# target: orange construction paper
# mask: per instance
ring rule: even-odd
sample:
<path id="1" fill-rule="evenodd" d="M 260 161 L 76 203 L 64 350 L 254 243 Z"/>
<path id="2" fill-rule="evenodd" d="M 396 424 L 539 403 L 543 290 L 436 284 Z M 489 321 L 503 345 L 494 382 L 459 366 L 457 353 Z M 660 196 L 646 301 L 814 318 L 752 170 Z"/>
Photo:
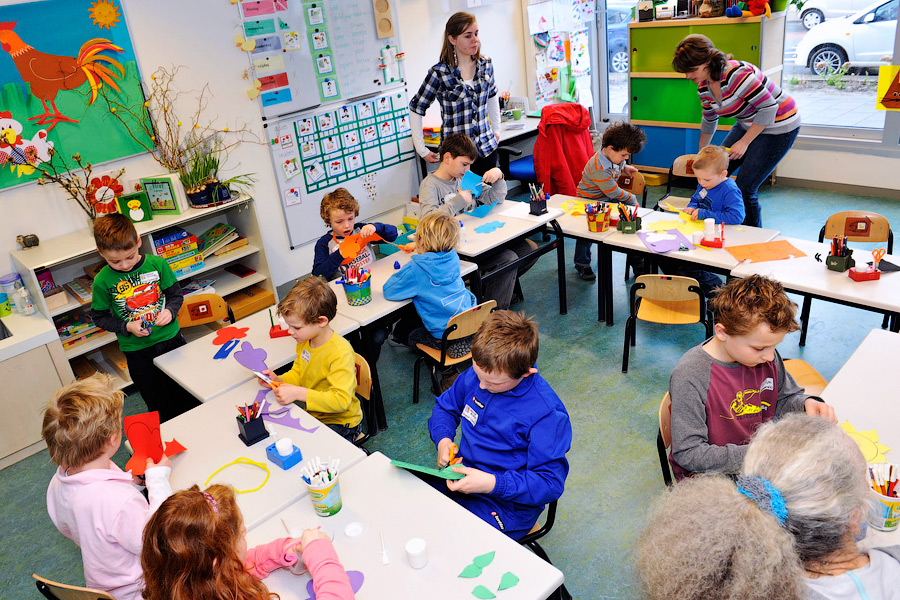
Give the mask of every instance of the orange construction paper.
<path id="1" fill-rule="evenodd" d="M 165 453 L 167 457 L 171 457 L 176 455 L 182 452 L 186 451 L 186 448 L 176 440 L 174 439 L 169 442 L 165 444 Z"/>
<path id="2" fill-rule="evenodd" d="M 359 234 L 355 234 L 345 237 L 339 244 L 339 250 L 344 259 L 341 264 L 349 264 L 368 243 L 375 241 L 385 241 L 376 233 L 364 238 Z M 335 241 L 337 237 L 333 236 Z"/>
<path id="3" fill-rule="evenodd" d="M 752 262 L 762 262 L 787 259 L 792 256 L 795 258 L 806 257 L 805 253 L 798 249 L 786 240 L 779 240 L 770 242 L 724 247 L 738 261 L 750 260 Z"/>

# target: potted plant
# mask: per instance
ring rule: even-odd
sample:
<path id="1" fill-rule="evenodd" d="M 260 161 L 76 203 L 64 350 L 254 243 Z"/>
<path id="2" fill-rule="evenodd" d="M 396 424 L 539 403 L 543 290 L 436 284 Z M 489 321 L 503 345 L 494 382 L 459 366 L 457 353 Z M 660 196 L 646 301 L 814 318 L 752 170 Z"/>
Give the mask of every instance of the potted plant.
<path id="1" fill-rule="evenodd" d="M 256 181 L 251 174 L 236 175 L 224 180 L 220 178 L 219 171 L 227 155 L 226 150 L 219 142 L 218 137 L 214 135 L 197 144 L 193 144 L 193 151 L 186 159 L 185 164 L 179 171 L 179 175 L 189 200 L 193 207 L 205 207 L 216 206 L 231 201 L 233 197 L 232 191 L 245 192 Z"/>

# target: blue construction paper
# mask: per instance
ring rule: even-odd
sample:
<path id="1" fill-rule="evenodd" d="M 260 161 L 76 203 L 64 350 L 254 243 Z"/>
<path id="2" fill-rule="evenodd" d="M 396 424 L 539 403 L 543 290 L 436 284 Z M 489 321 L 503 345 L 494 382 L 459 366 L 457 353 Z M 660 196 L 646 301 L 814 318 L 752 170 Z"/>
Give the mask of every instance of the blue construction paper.
<path id="1" fill-rule="evenodd" d="M 482 205 L 478 206 L 469 212 L 471 216 L 479 218 L 484 218 L 489 213 L 496 207 L 498 203 L 496 202 L 492 204 Z"/>
<path id="2" fill-rule="evenodd" d="M 482 193 L 483 189 L 481 177 L 470 171 L 466 171 L 460 182 L 460 188 L 463 190 L 469 190 L 472 194 L 473 198 L 478 198 Z"/>
<path id="3" fill-rule="evenodd" d="M 476 233 L 489 233 L 504 226 L 506 224 L 503 222 L 497 221 L 493 221 L 479 226 L 474 229 Z"/>
<path id="4" fill-rule="evenodd" d="M 239 344 L 239 340 L 233 339 L 223 345 L 217 352 L 214 356 L 214 359 L 223 359 L 227 357 L 235 347 Z"/>

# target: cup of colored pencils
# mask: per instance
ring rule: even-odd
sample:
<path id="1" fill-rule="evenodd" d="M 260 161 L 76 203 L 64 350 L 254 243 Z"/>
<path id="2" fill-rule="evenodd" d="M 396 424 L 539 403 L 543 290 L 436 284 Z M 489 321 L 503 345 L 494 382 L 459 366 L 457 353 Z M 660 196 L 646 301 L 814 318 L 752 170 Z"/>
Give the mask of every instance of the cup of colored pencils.
<path id="1" fill-rule="evenodd" d="M 868 519 L 868 524 L 875 529 L 888 532 L 896 530 L 900 524 L 900 490 L 898 486 L 898 478 L 900 478 L 900 465 L 881 463 L 879 464 L 870 464 L 868 468 L 870 485 L 877 502 L 873 503 Z"/>
<path id="2" fill-rule="evenodd" d="M 825 262 L 827 269 L 838 272 L 844 272 L 855 265 L 855 262 L 851 255 L 851 251 L 847 245 L 847 236 L 835 236 L 831 242 L 829 252 Z"/>
<path id="3" fill-rule="evenodd" d="M 343 277 L 336 282 L 342 284 L 346 295 L 347 301 L 350 306 L 359 306 L 367 304 L 372 301 L 371 288 L 371 272 L 367 269 L 360 269 L 352 267 L 341 267 Z"/>
<path id="4" fill-rule="evenodd" d="M 240 414 L 236 417 L 239 429 L 239 437 L 248 447 L 268 437 L 269 434 L 266 429 L 262 415 L 262 406 L 257 400 L 251 405 L 235 406 Z"/>
<path id="5" fill-rule="evenodd" d="M 630 207 L 623 204 L 619 203 L 616 208 L 619 214 L 619 220 L 617 224 L 617 229 L 621 232 L 627 234 L 633 234 L 641 229 L 641 219 L 638 215 L 637 206 Z"/>
<path id="6" fill-rule="evenodd" d="M 529 183 L 530 198 L 529 201 L 529 213 L 538 216 L 547 213 L 547 204 L 546 200 L 548 196 L 545 193 L 542 184 L 539 189 L 533 184 Z"/>

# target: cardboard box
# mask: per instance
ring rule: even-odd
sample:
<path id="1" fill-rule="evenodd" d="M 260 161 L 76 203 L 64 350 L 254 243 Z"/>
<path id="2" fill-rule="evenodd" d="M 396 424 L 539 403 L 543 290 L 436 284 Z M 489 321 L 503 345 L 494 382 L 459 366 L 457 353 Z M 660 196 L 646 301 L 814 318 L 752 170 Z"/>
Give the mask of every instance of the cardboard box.
<path id="1" fill-rule="evenodd" d="M 43 293 L 49 310 L 54 310 L 65 306 L 69 301 L 69 297 L 64 288 L 57 287 Z"/>
<path id="2" fill-rule="evenodd" d="M 266 290 L 258 285 L 253 285 L 228 295 L 224 298 L 234 314 L 236 320 L 241 319 L 262 309 L 275 304 L 275 297 L 273 292 Z"/>

